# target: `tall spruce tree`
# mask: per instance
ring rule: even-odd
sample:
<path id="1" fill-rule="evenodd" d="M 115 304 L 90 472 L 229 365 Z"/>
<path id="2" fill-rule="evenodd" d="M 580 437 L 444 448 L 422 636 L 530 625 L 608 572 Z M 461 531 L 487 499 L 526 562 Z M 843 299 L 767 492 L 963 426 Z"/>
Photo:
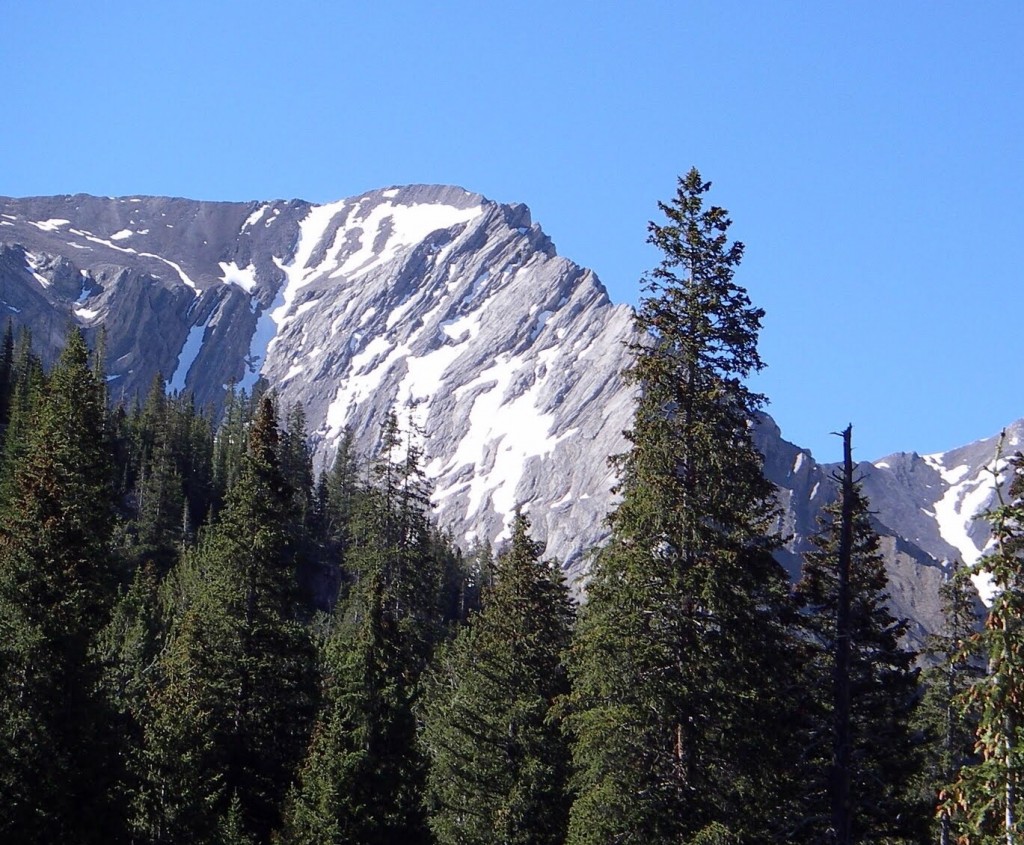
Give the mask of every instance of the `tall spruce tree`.
<path id="1" fill-rule="evenodd" d="M 118 838 L 117 817 L 106 801 L 112 763 L 105 728 L 110 724 L 102 697 L 95 691 L 100 669 L 90 652 L 97 633 L 106 622 L 115 589 L 110 545 L 113 522 L 111 464 L 104 433 L 103 388 L 90 370 L 86 345 L 79 332 L 72 332 L 45 388 L 22 395 L 27 403 L 18 411 L 24 444 L 13 455 L 12 492 L 0 538 L 0 838 L 7 842 L 110 841 Z"/>
<path id="2" fill-rule="evenodd" d="M 977 570 L 988 574 L 996 591 L 983 628 L 972 644 L 987 661 L 986 673 L 967 690 L 963 698 L 963 708 L 975 710 L 977 719 L 976 748 L 979 759 L 961 769 L 946 804 L 966 845 L 1019 845 L 1024 839 L 1021 818 L 1021 781 L 1024 770 L 1024 455 L 1017 453 L 1009 462 L 1009 497 L 1000 493 L 998 506 L 988 514 L 995 548 L 977 564 Z"/>
<path id="3" fill-rule="evenodd" d="M 559 572 L 540 560 L 540 547 L 529 538 L 529 521 L 521 513 L 516 516 L 510 548 L 497 561 L 495 587 L 486 595 L 484 608 L 438 657 L 424 714 L 423 740 L 430 762 L 426 791 L 430 826 L 438 845 L 562 845 L 568 813 L 566 782 L 570 756 L 553 711 L 557 699 L 569 690 L 562 660 L 571 632 L 572 608 Z"/>
<path id="4" fill-rule="evenodd" d="M 662 251 L 662 261 L 647 279 L 647 294 L 637 311 L 634 362 L 627 374 L 640 391 L 627 453 L 616 459 L 622 500 L 610 519 L 612 537 L 596 561 L 573 648 L 568 722 L 573 742 L 575 800 L 567 839 L 568 843 L 680 843 L 720 833 L 753 843 L 772 835 L 784 814 L 785 770 L 793 660 L 785 619 L 789 591 L 784 572 L 771 556 L 777 542 L 769 534 L 777 506 L 749 429 L 764 399 L 747 388 L 742 380 L 763 367 L 756 346 L 762 313 L 732 278 L 744 247 L 728 240 L 729 217 L 723 208 L 703 205 L 710 185 L 693 169 L 680 180 L 673 202 L 659 204 L 667 221 L 649 224 L 649 241 Z"/>

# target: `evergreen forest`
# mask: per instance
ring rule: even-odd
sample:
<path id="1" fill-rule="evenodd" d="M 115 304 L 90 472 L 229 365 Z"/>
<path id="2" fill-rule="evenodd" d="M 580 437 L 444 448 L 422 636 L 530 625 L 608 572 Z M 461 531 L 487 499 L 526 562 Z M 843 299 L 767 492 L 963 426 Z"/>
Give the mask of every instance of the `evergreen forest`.
<path id="1" fill-rule="evenodd" d="M 8 328 L 0 352 L 0 837 L 3 843 L 256 843 L 379 845 L 651 845 L 1024 843 L 1020 781 L 1024 774 L 1024 456 L 1006 456 L 1007 493 L 989 518 L 996 543 L 982 563 L 999 589 L 982 622 L 967 568 L 955 567 L 943 589 L 946 629 L 917 654 L 906 643 L 907 621 L 890 613 L 883 556 L 850 457 L 849 427 L 834 500 L 795 585 L 778 564 L 777 504 L 749 429 L 766 400 L 747 385 L 763 365 L 756 347 L 763 314 L 733 277 L 744 255 L 725 209 L 708 203 L 709 183 L 691 169 L 648 232 L 662 260 L 645 278 L 628 377 L 639 396 L 625 453 L 610 457 L 619 485 L 607 543 L 592 552 L 585 602 L 574 604 L 557 561 L 546 560 L 524 508 L 507 515 L 508 541 L 463 549 L 432 521 L 421 434 L 392 415 L 382 422 L 374 454 L 358 454 L 351 433 L 342 437 L 332 466 L 314 467 L 302 407 L 281 408 L 269 391 L 231 392 L 217 415 L 155 380 L 147 396 L 121 405 L 107 397 L 101 340 L 93 350 L 72 330 L 59 360 L 44 369 L 28 332 Z"/>

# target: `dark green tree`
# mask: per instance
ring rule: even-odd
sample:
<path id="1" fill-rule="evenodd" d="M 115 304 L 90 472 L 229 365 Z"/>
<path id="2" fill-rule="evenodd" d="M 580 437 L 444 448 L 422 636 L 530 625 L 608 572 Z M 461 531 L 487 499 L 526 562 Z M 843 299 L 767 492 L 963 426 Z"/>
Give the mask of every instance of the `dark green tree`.
<path id="1" fill-rule="evenodd" d="M 814 540 L 815 550 L 807 554 L 796 593 L 806 635 L 809 696 L 806 702 L 805 765 L 801 772 L 805 795 L 802 814 L 805 823 L 795 841 L 851 843 L 915 843 L 924 840 L 932 807 L 922 803 L 912 789 L 922 767 L 922 742 L 912 723 L 919 696 L 915 652 L 901 644 L 909 622 L 894 617 L 888 608 L 888 579 L 866 499 L 852 477 L 852 462 L 838 502 L 826 511 L 821 532 Z M 845 556 L 848 570 L 841 563 Z"/>
<path id="2" fill-rule="evenodd" d="M 0 837 L 9 842 L 72 841 L 110 841 L 118 837 L 117 816 L 106 800 L 113 765 L 106 730 L 110 722 L 102 697 L 96 693 L 100 667 L 90 654 L 96 635 L 106 622 L 116 587 L 110 547 L 113 522 L 111 465 L 104 435 L 105 415 L 101 387 L 90 368 L 86 345 L 79 332 L 72 332 L 44 390 L 29 390 L 22 408 L 24 449 L 14 457 L 12 494 L 0 536 Z"/>
<path id="3" fill-rule="evenodd" d="M 932 827 L 940 845 L 952 845 L 958 835 L 950 807 L 942 800 L 964 766 L 977 762 L 974 752 L 974 738 L 977 725 L 977 715 L 973 708 L 964 709 L 962 705 L 970 686 L 981 678 L 984 667 L 979 655 L 972 650 L 979 621 L 979 599 L 966 567 L 955 561 L 940 591 L 944 618 L 943 628 L 928 639 L 926 653 L 933 665 L 922 673 L 924 693 L 917 715 L 918 728 L 928 739 L 924 769 L 921 780 L 922 799 L 927 805 L 939 807 Z"/>
<path id="4" fill-rule="evenodd" d="M 615 460 L 622 500 L 611 517 L 611 542 L 597 557 L 573 648 L 568 723 L 573 742 L 575 799 L 567 841 L 571 843 L 680 843 L 724 829 L 746 841 L 765 841 L 783 824 L 794 654 L 787 627 L 788 584 L 773 556 L 774 491 L 762 472 L 762 460 L 751 439 L 750 426 L 764 399 L 747 388 L 742 380 L 763 367 L 756 346 L 762 313 L 732 278 L 744 247 L 728 240 L 729 217 L 723 208 L 703 205 L 709 186 L 693 169 L 680 180 L 673 202 L 659 204 L 667 221 L 649 224 L 650 240 L 662 253 L 662 261 L 646 280 L 647 293 L 638 308 L 630 379 L 640 390 L 627 453 Z"/>
<path id="5" fill-rule="evenodd" d="M 486 595 L 485 606 L 438 657 L 424 714 L 423 740 L 430 762 L 426 793 L 430 825 L 436 843 L 467 845 L 560 845 L 564 840 L 568 814 L 567 781 L 570 755 L 554 711 L 556 700 L 569 690 L 562 659 L 569 642 L 573 612 L 560 572 L 540 560 L 540 547 L 530 539 L 528 518 L 517 513 L 510 547 L 497 561 L 495 587 Z"/>
<path id="6" fill-rule="evenodd" d="M 417 740 L 415 709 L 420 693 L 420 679 L 443 627 L 440 610 L 443 572 L 432 552 L 430 527 L 427 518 L 428 494 L 418 464 L 419 450 L 403 440 L 394 415 L 389 416 L 382 431 L 381 446 L 371 472 L 373 484 L 355 498 L 346 563 L 353 582 L 335 609 L 333 625 L 324 646 L 322 707 L 297 787 L 290 798 L 285 838 L 289 843 L 348 842 L 369 845 L 427 842 L 427 832 L 421 800 L 425 765 Z"/>
<path id="7" fill-rule="evenodd" d="M 308 741 L 313 705 L 312 650 L 307 634 L 300 624 L 294 557 L 287 519 L 293 494 L 281 475 L 275 410 L 271 398 L 264 396 L 249 432 L 247 448 L 221 514 L 172 577 L 168 590 L 175 619 L 170 643 L 161 662 L 164 683 L 154 694 L 153 719 L 146 739 L 152 775 L 145 834 L 160 841 L 203 840 L 228 823 L 233 800 L 239 801 L 234 815 L 251 835 L 263 842 L 280 824 L 281 806 Z"/>

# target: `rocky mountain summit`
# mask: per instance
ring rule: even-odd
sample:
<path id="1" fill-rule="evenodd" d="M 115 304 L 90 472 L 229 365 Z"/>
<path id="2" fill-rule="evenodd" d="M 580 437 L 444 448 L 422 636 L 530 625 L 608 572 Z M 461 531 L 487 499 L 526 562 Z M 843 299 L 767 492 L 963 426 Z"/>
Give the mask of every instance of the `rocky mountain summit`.
<path id="1" fill-rule="evenodd" d="M 85 195 L 0 200 L 0 309 L 30 329 L 43 357 L 54 355 L 72 323 L 94 336 L 101 324 L 107 330 L 107 365 L 112 396 L 134 397 L 161 372 L 172 390 L 191 390 L 198 403 L 219 407 L 230 384 L 251 390 L 262 376 L 286 406 L 304 405 L 319 467 L 329 465 L 344 430 L 350 429 L 360 450 L 373 453 L 386 413 L 395 410 L 410 442 L 422 447 L 439 519 L 466 543 L 503 537 L 517 504 L 529 510 L 536 532 L 575 579 L 586 573 L 585 550 L 602 538 L 614 480 L 606 456 L 623 451 L 634 399 L 622 376 L 631 329 L 631 309 L 612 304 L 596 275 L 560 256 L 524 205 L 505 205 L 452 186 L 406 186 L 381 190 L 322 206 L 300 201 L 217 203 L 154 197 L 99 198 Z M 859 467 L 888 559 L 895 609 L 916 619 L 918 638 L 938 622 L 937 590 L 952 560 L 976 561 L 988 540 L 986 525 L 971 518 L 994 497 L 994 439 L 938 455 L 898 454 Z M 767 416 L 756 426 L 768 473 L 780 490 L 786 565 L 795 573 L 821 508 L 835 496 L 830 467 L 784 439 Z M 1011 427 L 1008 448 L 1017 448 L 1024 425 Z"/>

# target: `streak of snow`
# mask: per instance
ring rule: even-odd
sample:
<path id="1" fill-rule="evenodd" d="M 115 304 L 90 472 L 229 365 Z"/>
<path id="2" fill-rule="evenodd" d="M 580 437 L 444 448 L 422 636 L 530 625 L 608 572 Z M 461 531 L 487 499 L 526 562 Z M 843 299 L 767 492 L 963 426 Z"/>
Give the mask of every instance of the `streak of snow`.
<path id="1" fill-rule="evenodd" d="M 123 240 L 132 236 L 133 232 L 129 229 L 123 229 L 111 235 L 110 236 L 110 240 L 115 241 Z"/>
<path id="2" fill-rule="evenodd" d="M 794 473 L 798 473 L 804 462 L 805 458 L 804 453 L 799 452 L 796 457 L 794 461 L 792 472 Z"/>
<path id="3" fill-rule="evenodd" d="M 471 289 L 463 298 L 463 302 L 466 306 L 472 304 L 477 298 L 486 285 L 490 277 L 490 272 L 486 270 L 473 281 Z"/>
<path id="4" fill-rule="evenodd" d="M 553 314 L 553 312 L 549 310 L 543 310 L 537 317 L 537 321 L 530 338 L 532 341 L 536 340 L 539 335 L 543 330 L 548 321 Z"/>
<path id="5" fill-rule="evenodd" d="M 197 296 L 202 292 L 197 285 L 185 272 L 180 265 L 171 260 L 155 254 L 146 252 L 138 252 L 132 248 L 122 247 L 109 240 L 100 238 L 82 230 L 70 229 L 71 232 L 82 237 L 91 242 L 103 245 L 121 252 L 154 259 L 163 263 L 175 270 L 182 282 L 192 289 Z"/>
<path id="6" fill-rule="evenodd" d="M 43 276 L 38 271 L 42 266 L 42 261 L 33 253 L 26 251 L 25 256 L 27 264 L 33 276 L 40 285 L 45 288 L 49 288 L 51 284 L 50 280 Z"/>
<path id="7" fill-rule="evenodd" d="M 400 407 L 409 408 L 414 424 L 421 429 L 424 428 L 431 398 L 438 392 L 444 383 L 443 377 L 448 368 L 465 352 L 465 347 L 459 343 L 454 345 L 443 345 L 422 356 L 406 358 L 407 372 L 399 386 L 396 400 Z"/>
<path id="8" fill-rule="evenodd" d="M 570 434 L 554 437 L 550 433 L 554 418 L 552 414 L 540 411 L 535 404 L 544 379 L 539 379 L 519 395 L 506 400 L 506 393 L 516 376 L 533 365 L 519 357 L 501 355 L 494 365 L 485 370 L 473 381 L 455 390 L 456 398 L 471 390 L 485 388 L 474 399 L 469 414 L 469 429 L 452 458 L 442 467 L 434 465 L 427 468 L 427 474 L 436 477 L 447 471 L 467 464 L 482 465 L 490 449 L 494 451 L 490 472 L 476 474 L 470 483 L 467 516 L 476 513 L 488 498 L 496 513 L 509 513 L 514 510 L 516 489 L 528 459 L 550 453 L 559 441 Z M 538 356 L 537 369 L 548 368 L 558 349 L 550 349 Z"/>
<path id="9" fill-rule="evenodd" d="M 387 329 L 391 329 L 400 322 L 413 307 L 418 300 L 411 296 L 401 303 L 388 315 L 386 323 Z"/>
<path id="10" fill-rule="evenodd" d="M 482 314 L 479 310 L 470 313 L 454 320 L 444 321 L 441 326 L 443 332 L 448 337 L 456 341 L 461 341 L 464 335 L 468 334 L 468 338 L 471 339 L 475 337 L 479 330 L 482 318 Z"/>
<path id="11" fill-rule="evenodd" d="M 349 410 L 364 398 L 370 395 L 378 388 L 383 377 L 400 358 L 408 355 L 408 347 L 403 344 L 391 349 L 385 357 L 380 357 L 390 345 L 388 341 L 381 337 L 375 337 L 366 348 L 352 359 L 348 372 L 341 380 L 334 397 L 328 409 L 323 430 L 328 439 L 336 440 L 347 421 Z"/>
<path id="12" fill-rule="evenodd" d="M 242 229 L 245 229 L 255 225 L 264 215 L 270 207 L 269 205 L 263 205 L 250 214 L 249 216 L 243 224 Z"/>
<path id="13" fill-rule="evenodd" d="M 55 231 L 61 227 L 69 224 L 70 220 L 54 218 L 44 221 L 29 221 L 29 223 L 42 231 Z"/>
<path id="14" fill-rule="evenodd" d="M 185 389 L 187 376 L 201 350 L 209 317 L 206 321 L 190 329 L 179 355 L 175 369 L 169 380 L 168 390 L 180 392 Z"/>

